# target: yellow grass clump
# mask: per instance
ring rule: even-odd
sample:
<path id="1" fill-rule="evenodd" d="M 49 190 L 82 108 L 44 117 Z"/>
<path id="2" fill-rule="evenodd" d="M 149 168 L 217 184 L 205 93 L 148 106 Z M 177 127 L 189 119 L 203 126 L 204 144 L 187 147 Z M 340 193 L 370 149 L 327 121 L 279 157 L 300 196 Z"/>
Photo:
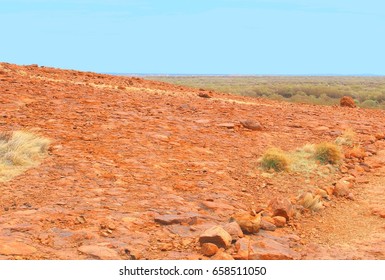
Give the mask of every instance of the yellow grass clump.
<path id="1" fill-rule="evenodd" d="M 351 129 L 346 129 L 343 134 L 340 136 L 336 138 L 335 142 L 337 145 L 346 146 L 352 147 L 356 140 L 356 133 Z"/>
<path id="2" fill-rule="evenodd" d="M 314 158 L 323 164 L 336 164 L 342 159 L 342 155 L 340 150 L 338 146 L 336 144 L 328 142 L 325 142 L 315 145 Z"/>
<path id="3" fill-rule="evenodd" d="M 269 170 L 273 169 L 277 172 L 286 171 L 288 170 L 289 163 L 289 159 L 285 152 L 280 149 L 276 148 L 270 148 L 263 154 L 260 160 L 260 164 L 263 169 L 265 170 Z"/>
<path id="4" fill-rule="evenodd" d="M 0 132 L 0 182 L 7 181 L 18 175 L 19 175 L 28 169 L 38 164 L 42 158 L 47 155 L 47 151 L 50 143 L 49 139 L 42 137 L 30 132 L 22 131 L 16 131 L 12 132 Z"/>
<path id="5" fill-rule="evenodd" d="M 323 202 L 320 195 L 313 195 L 312 193 L 308 192 L 306 192 L 299 197 L 298 201 L 299 205 L 301 205 L 305 208 L 310 210 L 316 212 L 324 208 L 323 203 Z"/>

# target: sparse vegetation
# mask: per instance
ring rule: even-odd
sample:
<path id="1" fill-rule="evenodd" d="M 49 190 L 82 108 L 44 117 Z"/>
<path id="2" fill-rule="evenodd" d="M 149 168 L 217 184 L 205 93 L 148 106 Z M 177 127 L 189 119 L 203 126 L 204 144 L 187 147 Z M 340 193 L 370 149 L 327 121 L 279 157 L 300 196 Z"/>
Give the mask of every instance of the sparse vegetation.
<path id="1" fill-rule="evenodd" d="M 355 132 L 351 129 L 346 129 L 343 134 L 336 139 L 335 142 L 337 145 L 348 146 L 350 147 L 353 146 L 356 140 L 356 136 Z"/>
<path id="2" fill-rule="evenodd" d="M 320 195 L 313 195 L 312 193 L 308 192 L 306 192 L 299 197 L 298 201 L 299 205 L 303 206 L 303 207 L 312 211 L 316 212 L 324 208 L 322 199 Z"/>
<path id="3" fill-rule="evenodd" d="M 9 180 L 22 173 L 26 170 L 36 165 L 46 155 L 50 140 L 30 132 L 20 131 L 13 132 L 4 132 L 0 133 L 0 182 Z"/>
<path id="4" fill-rule="evenodd" d="M 224 92 L 247 96 L 262 97 L 293 102 L 308 103 L 322 105 L 330 105 L 339 104 L 339 99 L 344 96 L 349 96 L 354 99 L 358 107 L 368 108 L 385 109 L 385 77 L 351 77 L 345 76 L 341 77 L 325 76 L 305 76 L 301 77 L 291 76 L 152 76 L 148 79 L 158 80 L 175 84 Z"/>
<path id="5" fill-rule="evenodd" d="M 323 142 L 316 145 L 315 146 L 314 158 L 323 164 L 336 164 L 342 159 L 342 155 L 340 150 L 338 146 L 336 144 L 327 142 Z"/>
<path id="6" fill-rule="evenodd" d="M 277 172 L 284 171 L 289 171 L 303 173 L 310 173 L 317 169 L 320 163 L 323 164 L 330 164 L 334 165 L 339 163 L 342 158 L 342 154 L 338 145 L 328 142 L 324 142 L 316 145 L 312 144 L 307 144 L 302 147 L 290 152 L 285 152 L 277 148 L 271 148 L 266 151 L 259 160 L 262 169 L 267 170 L 273 170 Z"/>
<path id="7" fill-rule="evenodd" d="M 315 148 L 313 144 L 307 144 L 302 147 L 297 149 L 289 154 L 289 156 L 291 160 L 290 170 L 294 171 L 295 172 L 305 173 L 309 173 L 316 169 L 318 166 L 317 162 L 314 160 L 314 156 Z"/>
<path id="8" fill-rule="evenodd" d="M 270 148 L 263 154 L 260 160 L 260 164 L 263 169 L 265 170 L 269 170 L 273 169 L 277 172 L 286 171 L 288 170 L 289 163 L 289 159 L 285 152 L 280 149 L 276 148 Z"/>

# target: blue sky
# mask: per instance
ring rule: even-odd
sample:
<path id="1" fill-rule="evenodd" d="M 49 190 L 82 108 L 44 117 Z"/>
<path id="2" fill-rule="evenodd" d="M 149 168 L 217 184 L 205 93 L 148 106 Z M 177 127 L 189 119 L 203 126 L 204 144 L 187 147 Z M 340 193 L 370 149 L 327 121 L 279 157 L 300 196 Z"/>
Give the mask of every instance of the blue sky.
<path id="1" fill-rule="evenodd" d="M 129 73 L 202 74 L 284 74 L 289 75 L 302 74 L 307 75 L 326 74 L 353 75 L 368 74 L 385 75 L 385 1 L 325 0 L 183 0 L 176 1 L 162 0 L 0 0 L 0 16 L 1 36 L 0 61 L 21 64 L 32 64 L 100 72 Z"/>

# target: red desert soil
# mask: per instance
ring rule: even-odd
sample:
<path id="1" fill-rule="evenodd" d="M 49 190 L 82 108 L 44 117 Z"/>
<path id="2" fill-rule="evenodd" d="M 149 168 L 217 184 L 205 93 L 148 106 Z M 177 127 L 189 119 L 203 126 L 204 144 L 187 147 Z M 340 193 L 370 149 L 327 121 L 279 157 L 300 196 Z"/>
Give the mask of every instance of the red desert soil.
<path id="1" fill-rule="evenodd" d="M 231 216 L 237 213 L 264 210 L 269 216 L 269 202 L 274 198 L 288 198 L 294 205 L 298 194 L 304 191 L 330 187 L 342 178 L 350 183 L 348 198 L 330 195 L 331 201 L 325 202 L 325 209 L 315 213 L 297 210 L 284 227 L 248 234 L 226 250 L 219 250 L 213 258 L 259 259 L 385 259 L 385 178 L 384 111 L 353 108 L 293 104 L 261 99 L 242 97 L 182 87 L 131 77 L 122 77 L 34 66 L 22 66 L 0 63 L 0 131 L 32 130 L 52 140 L 49 154 L 40 165 L 5 183 L 0 183 L 0 259 L 208 259 L 210 254 L 201 249 L 199 238 L 204 231 L 216 225 L 225 226 Z M 354 130 L 365 152 L 362 158 L 345 159 L 339 171 L 334 172 L 326 165 L 306 174 L 296 173 L 267 173 L 259 168 L 258 159 L 268 147 L 278 147 L 284 150 L 293 150 L 306 144 L 333 140 L 347 129 Z M 262 129 L 252 130 L 240 124 L 245 120 L 260 122 Z M 217 250 L 215 246 L 204 246 L 206 250 Z"/>

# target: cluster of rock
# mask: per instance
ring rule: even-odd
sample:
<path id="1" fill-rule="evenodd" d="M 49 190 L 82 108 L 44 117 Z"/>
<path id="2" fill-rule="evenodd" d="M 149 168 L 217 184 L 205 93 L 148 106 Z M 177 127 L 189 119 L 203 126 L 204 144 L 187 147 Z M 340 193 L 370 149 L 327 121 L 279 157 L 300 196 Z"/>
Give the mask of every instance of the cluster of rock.
<path id="1" fill-rule="evenodd" d="M 243 212 L 234 214 L 227 223 L 221 226 L 217 225 L 210 228 L 205 231 L 200 235 L 199 240 L 201 248 L 201 253 L 205 256 L 215 260 L 255 260 L 260 259 L 264 260 L 271 259 L 298 259 L 301 255 L 294 250 L 295 244 L 299 239 L 296 235 L 278 236 L 272 233 L 278 228 L 285 227 L 293 215 L 293 206 L 288 199 L 280 199 L 276 198 L 271 201 L 267 209 L 259 212 L 251 211 L 251 213 Z"/>

